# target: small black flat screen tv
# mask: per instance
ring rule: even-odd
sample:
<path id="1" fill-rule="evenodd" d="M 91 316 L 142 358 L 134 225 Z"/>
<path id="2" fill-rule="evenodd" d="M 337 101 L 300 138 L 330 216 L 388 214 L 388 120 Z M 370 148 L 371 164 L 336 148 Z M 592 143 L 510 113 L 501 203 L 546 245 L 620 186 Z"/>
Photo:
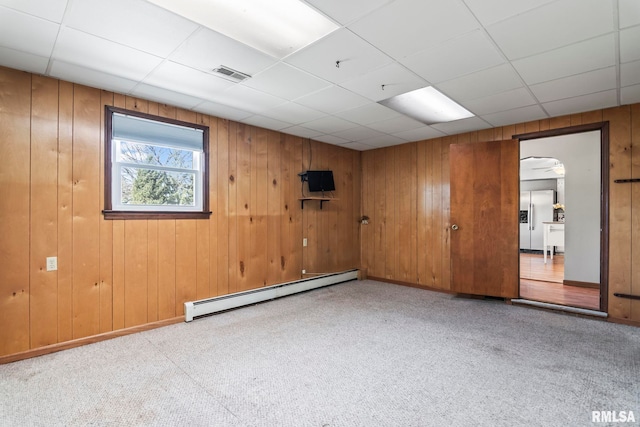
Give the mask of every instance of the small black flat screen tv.
<path id="1" fill-rule="evenodd" d="M 328 170 L 318 171 L 313 171 L 309 170 L 311 171 L 307 171 L 307 176 L 309 191 L 312 192 L 326 192 L 335 190 L 335 185 L 332 171 Z"/>

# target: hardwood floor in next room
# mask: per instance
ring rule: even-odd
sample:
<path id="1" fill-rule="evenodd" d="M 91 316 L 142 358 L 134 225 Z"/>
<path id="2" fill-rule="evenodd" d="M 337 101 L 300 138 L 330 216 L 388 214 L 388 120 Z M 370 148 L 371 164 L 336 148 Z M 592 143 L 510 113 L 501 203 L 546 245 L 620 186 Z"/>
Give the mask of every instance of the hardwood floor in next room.
<path id="1" fill-rule="evenodd" d="M 520 253 L 520 297 L 526 299 L 595 310 L 599 310 L 600 293 L 597 289 L 563 285 L 564 273 L 564 255 L 555 255 L 553 260 L 548 258 L 545 265 L 541 254 L 532 254 Z"/>

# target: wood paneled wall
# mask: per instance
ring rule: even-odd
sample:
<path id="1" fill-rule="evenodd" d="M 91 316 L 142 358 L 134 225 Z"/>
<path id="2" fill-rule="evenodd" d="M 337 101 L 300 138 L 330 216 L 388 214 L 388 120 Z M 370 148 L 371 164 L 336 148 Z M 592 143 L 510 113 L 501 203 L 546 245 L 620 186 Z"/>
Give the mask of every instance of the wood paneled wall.
<path id="1" fill-rule="evenodd" d="M 640 178 L 640 104 L 620 107 L 524 123 L 363 152 L 362 157 L 362 200 L 363 214 L 370 217 L 369 225 L 361 225 L 362 257 L 361 264 L 370 276 L 443 290 L 450 290 L 449 219 L 449 144 L 510 139 L 511 135 L 606 121 L 610 122 L 610 187 L 609 304 L 608 311 L 611 318 L 640 322 L 640 302 L 614 297 L 614 292 L 640 295 L 640 184 L 615 184 L 613 180 L 633 177 Z"/>
<path id="2" fill-rule="evenodd" d="M 298 279 L 303 269 L 319 274 L 359 267 L 360 235 L 356 224 L 360 214 L 360 152 L 341 148 L 139 99 L 0 67 L 0 224 L 0 356 L 180 316 L 185 302 Z M 210 126 L 210 207 L 213 213 L 209 220 L 104 220 L 101 211 L 104 206 L 104 105 L 111 105 Z M 302 210 L 300 205 L 301 183 L 297 174 L 307 167 L 310 155 L 315 169 L 330 168 L 335 172 L 337 201 L 326 203 L 321 211 L 317 202 L 308 202 Z M 46 257 L 58 256 L 58 271 L 46 271 Z M 303 252 L 302 237 L 309 239 Z"/>

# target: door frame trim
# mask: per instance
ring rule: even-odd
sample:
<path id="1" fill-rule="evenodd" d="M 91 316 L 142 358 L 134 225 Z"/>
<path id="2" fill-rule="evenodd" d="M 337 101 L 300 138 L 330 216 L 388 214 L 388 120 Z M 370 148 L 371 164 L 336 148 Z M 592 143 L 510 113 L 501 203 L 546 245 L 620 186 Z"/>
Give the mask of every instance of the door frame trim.
<path id="1" fill-rule="evenodd" d="M 608 294 L 609 288 L 608 284 L 609 262 L 609 121 L 567 127 L 542 131 L 511 135 L 513 139 L 520 141 L 588 132 L 598 130 L 600 131 L 601 149 L 601 225 L 600 248 L 600 311 L 608 313 Z"/>

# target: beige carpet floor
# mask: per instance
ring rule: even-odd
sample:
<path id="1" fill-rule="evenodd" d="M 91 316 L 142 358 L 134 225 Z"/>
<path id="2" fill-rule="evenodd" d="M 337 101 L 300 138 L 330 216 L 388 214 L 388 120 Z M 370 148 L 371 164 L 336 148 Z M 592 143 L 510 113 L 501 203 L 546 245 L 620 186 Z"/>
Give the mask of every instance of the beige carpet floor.
<path id="1" fill-rule="evenodd" d="M 0 426 L 450 426 L 592 426 L 591 419 L 592 411 L 632 411 L 640 420 L 640 328 L 509 305 L 499 301 L 475 300 L 372 281 L 354 281 L 200 319 L 23 361 L 0 366 Z"/>

